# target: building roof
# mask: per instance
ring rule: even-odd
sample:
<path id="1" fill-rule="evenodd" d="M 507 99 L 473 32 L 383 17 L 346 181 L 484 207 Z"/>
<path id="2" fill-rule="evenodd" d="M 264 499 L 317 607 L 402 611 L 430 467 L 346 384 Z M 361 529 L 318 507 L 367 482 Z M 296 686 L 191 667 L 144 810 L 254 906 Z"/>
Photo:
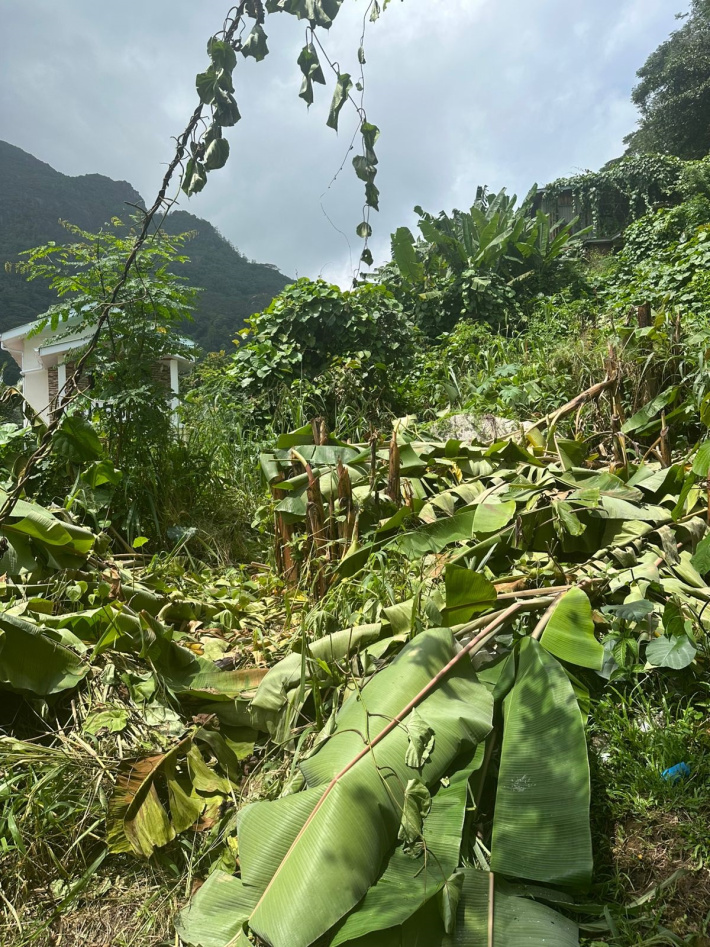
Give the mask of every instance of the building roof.
<path id="1" fill-rule="evenodd" d="M 22 369 L 23 365 L 24 342 L 33 331 L 37 332 L 37 343 L 34 350 L 43 362 L 46 358 L 52 361 L 88 342 L 93 334 L 93 328 L 85 326 L 74 334 L 71 333 L 71 325 L 79 319 L 78 313 L 68 319 L 55 329 L 51 329 L 51 323 L 47 323 L 41 330 L 37 331 L 43 320 L 35 320 L 8 330 L 0 334 L 0 349 L 8 352 Z M 191 365 L 196 359 L 182 355 L 171 354 L 164 356 L 163 360 L 175 359 L 182 366 Z M 65 330 L 64 336 L 53 342 L 48 340 L 61 330 Z M 194 341 L 187 339 L 181 339 L 182 343 L 190 348 L 195 348 Z"/>

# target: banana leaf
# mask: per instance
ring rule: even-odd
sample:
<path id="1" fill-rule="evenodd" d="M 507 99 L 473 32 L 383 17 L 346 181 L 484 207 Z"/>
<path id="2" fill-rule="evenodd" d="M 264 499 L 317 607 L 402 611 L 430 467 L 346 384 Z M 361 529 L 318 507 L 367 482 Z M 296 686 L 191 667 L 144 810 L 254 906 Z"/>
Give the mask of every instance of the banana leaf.
<path id="1" fill-rule="evenodd" d="M 486 687 L 479 683 L 467 658 L 456 663 L 434 690 L 431 681 L 456 654 L 453 635 L 444 628 L 422 633 L 402 651 L 392 664 L 346 701 L 338 715 L 334 735 L 300 765 L 307 789 L 277 800 L 254 803 L 240 812 L 238 823 L 240 860 L 246 901 L 255 889 L 260 894 L 248 918 L 249 928 L 274 947 L 307 947 L 328 931 L 357 904 L 380 875 L 395 847 L 404 802 L 404 787 L 415 774 L 432 790 L 460 754 L 473 751 L 489 732 L 492 724 L 492 699 Z M 435 733 L 434 746 L 418 772 L 405 763 L 408 744 L 407 715 L 397 727 L 389 723 L 418 701 L 417 713 Z M 233 944 L 248 943 L 240 932 Z M 376 746 L 369 745 L 384 731 Z"/>
<path id="2" fill-rule="evenodd" d="M 472 869 L 465 869 L 463 888 L 458 908 L 456 929 L 453 935 L 445 937 L 442 942 L 442 947 L 480 947 L 487 943 L 499 947 L 578 947 L 579 934 L 577 925 L 547 906 L 528 899 L 515 896 L 505 883 L 496 880 L 494 892 L 493 929 L 493 942 L 488 940 L 490 874 Z"/>
<path id="3" fill-rule="evenodd" d="M 431 810 L 424 822 L 423 835 L 423 852 L 419 858 L 414 858 L 404 852 L 402 846 L 398 846 L 390 858 L 384 873 L 370 889 L 355 910 L 349 914 L 330 942 L 330 947 L 335 947 L 376 930 L 382 930 L 402 924 L 430 899 L 441 890 L 459 863 L 462 835 L 467 802 L 469 780 L 472 773 L 480 768 L 483 761 L 484 747 L 481 743 L 470 761 L 455 773 L 433 798 Z"/>
<path id="4" fill-rule="evenodd" d="M 564 885 L 585 887 L 590 883 L 592 867 L 591 833 L 589 820 L 590 777 L 584 728 L 573 687 L 560 663 L 533 638 L 524 638 L 520 643 L 518 667 L 514 686 L 504 701 L 504 732 L 493 827 L 491 869 L 511 877 Z"/>
<path id="5" fill-rule="evenodd" d="M 434 897 L 403 925 L 370 934 L 349 942 L 351 947 L 485 947 L 579 947 L 579 930 L 577 924 L 545 905 L 520 895 L 503 881 L 496 878 L 494 891 L 492 936 L 489 940 L 489 911 L 490 873 L 468 868 L 457 873 L 461 886 L 460 895 L 455 909 L 456 919 L 453 931 L 447 934 L 444 929 L 444 915 L 440 898 Z M 224 947 L 214 942 L 203 947 Z"/>
<path id="6" fill-rule="evenodd" d="M 46 634 L 35 623 L 5 612 L 0 614 L 0 688 L 43 696 L 53 695 L 73 688 L 88 674 L 88 668 L 74 652 Z"/>
<path id="7" fill-rule="evenodd" d="M 603 665 L 604 649 L 595 636 L 591 604 L 588 597 L 581 588 L 572 588 L 561 597 L 541 637 L 541 644 L 545 649 L 558 658 L 567 662 L 599 671 Z"/>

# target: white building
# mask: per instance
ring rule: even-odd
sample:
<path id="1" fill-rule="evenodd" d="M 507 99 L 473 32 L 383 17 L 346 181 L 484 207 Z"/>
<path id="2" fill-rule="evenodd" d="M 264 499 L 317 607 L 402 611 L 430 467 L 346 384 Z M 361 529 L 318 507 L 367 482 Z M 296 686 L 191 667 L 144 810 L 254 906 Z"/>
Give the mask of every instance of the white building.
<path id="1" fill-rule="evenodd" d="M 54 331 L 49 324 L 36 333 L 37 322 L 25 324 L 0 334 L 0 348 L 10 354 L 20 368 L 23 394 L 30 407 L 46 422 L 50 421 L 51 413 L 61 402 L 68 375 L 73 371 L 74 359 L 91 338 L 92 330 L 85 326 L 72 335 L 70 322 L 64 322 Z M 193 361 L 178 354 L 161 359 L 156 366 L 156 372 L 173 393 L 172 403 L 173 411 L 177 409 L 180 386 L 180 376 L 190 371 Z"/>

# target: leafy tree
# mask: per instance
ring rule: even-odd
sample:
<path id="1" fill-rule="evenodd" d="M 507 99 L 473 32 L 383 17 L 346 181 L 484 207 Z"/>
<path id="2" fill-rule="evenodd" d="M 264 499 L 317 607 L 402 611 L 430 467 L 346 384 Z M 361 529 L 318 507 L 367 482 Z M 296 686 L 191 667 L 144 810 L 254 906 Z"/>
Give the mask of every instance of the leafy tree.
<path id="1" fill-rule="evenodd" d="M 123 487 L 124 494 L 123 513 L 129 533 L 150 526 L 140 524 L 149 516 L 155 529 L 160 532 L 157 501 L 160 491 L 159 482 L 174 435 L 171 419 L 172 395 L 163 361 L 169 356 L 190 354 L 192 345 L 180 336 L 179 327 L 189 316 L 195 294 L 169 267 L 188 259 L 180 252 L 189 235 L 169 237 L 160 231 L 143 245 L 132 267 L 119 304 L 115 305 L 84 366 L 82 390 L 70 408 L 92 419 L 115 466 L 124 472 Z M 74 241 L 63 246 L 52 243 L 27 251 L 18 269 L 30 280 L 41 280 L 57 293 L 58 301 L 37 320 L 36 333 L 51 324 L 59 339 L 85 334 L 93 329 L 136 237 L 134 231 L 115 218 L 110 227 L 94 235 L 68 223 L 64 225 Z"/>
<path id="2" fill-rule="evenodd" d="M 295 386 L 327 415 L 332 415 L 337 401 L 341 405 L 359 392 L 372 405 L 383 399 L 391 388 L 394 376 L 408 365 L 413 353 L 415 331 L 405 316 L 401 305 L 384 286 L 363 284 L 347 292 L 322 280 L 312 281 L 304 277 L 285 289 L 266 310 L 251 317 L 241 334 L 245 343 L 237 352 L 227 373 L 247 397 L 253 399 L 262 415 L 270 415 L 273 406 Z"/>
<path id="3" fill-rule="evenodd" d="M 699 159 L 710 152 L 710 0 L 692 0 L 690 12 L 685 16 L 683 25 L 652 53 L 637 74 L 640 81 L 633 91 L 632 99 L 640 111 L 639 127 L 625 139 L 630 153 L 657 152 L 674 155 L 684 159 Z"/>

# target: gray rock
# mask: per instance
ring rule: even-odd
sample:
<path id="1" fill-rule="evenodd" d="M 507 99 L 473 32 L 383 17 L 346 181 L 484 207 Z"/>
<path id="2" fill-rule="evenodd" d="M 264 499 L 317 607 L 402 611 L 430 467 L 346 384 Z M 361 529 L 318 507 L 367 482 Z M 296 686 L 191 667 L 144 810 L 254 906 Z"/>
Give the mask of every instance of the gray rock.
<path id="1" fill-rule="evenodd" d="M 438 439 L 445 441 L 451 439 L 467 442 L 475 441 L 482 444 L 491 444 L 508 437 L 523 439 L 526 430 L 533 426 L 528 420 L 524 422 L 497 417 L 491 414 L 482 415 L 462 414 L 453 414 L 427 424 L 427 431 Z"/>

